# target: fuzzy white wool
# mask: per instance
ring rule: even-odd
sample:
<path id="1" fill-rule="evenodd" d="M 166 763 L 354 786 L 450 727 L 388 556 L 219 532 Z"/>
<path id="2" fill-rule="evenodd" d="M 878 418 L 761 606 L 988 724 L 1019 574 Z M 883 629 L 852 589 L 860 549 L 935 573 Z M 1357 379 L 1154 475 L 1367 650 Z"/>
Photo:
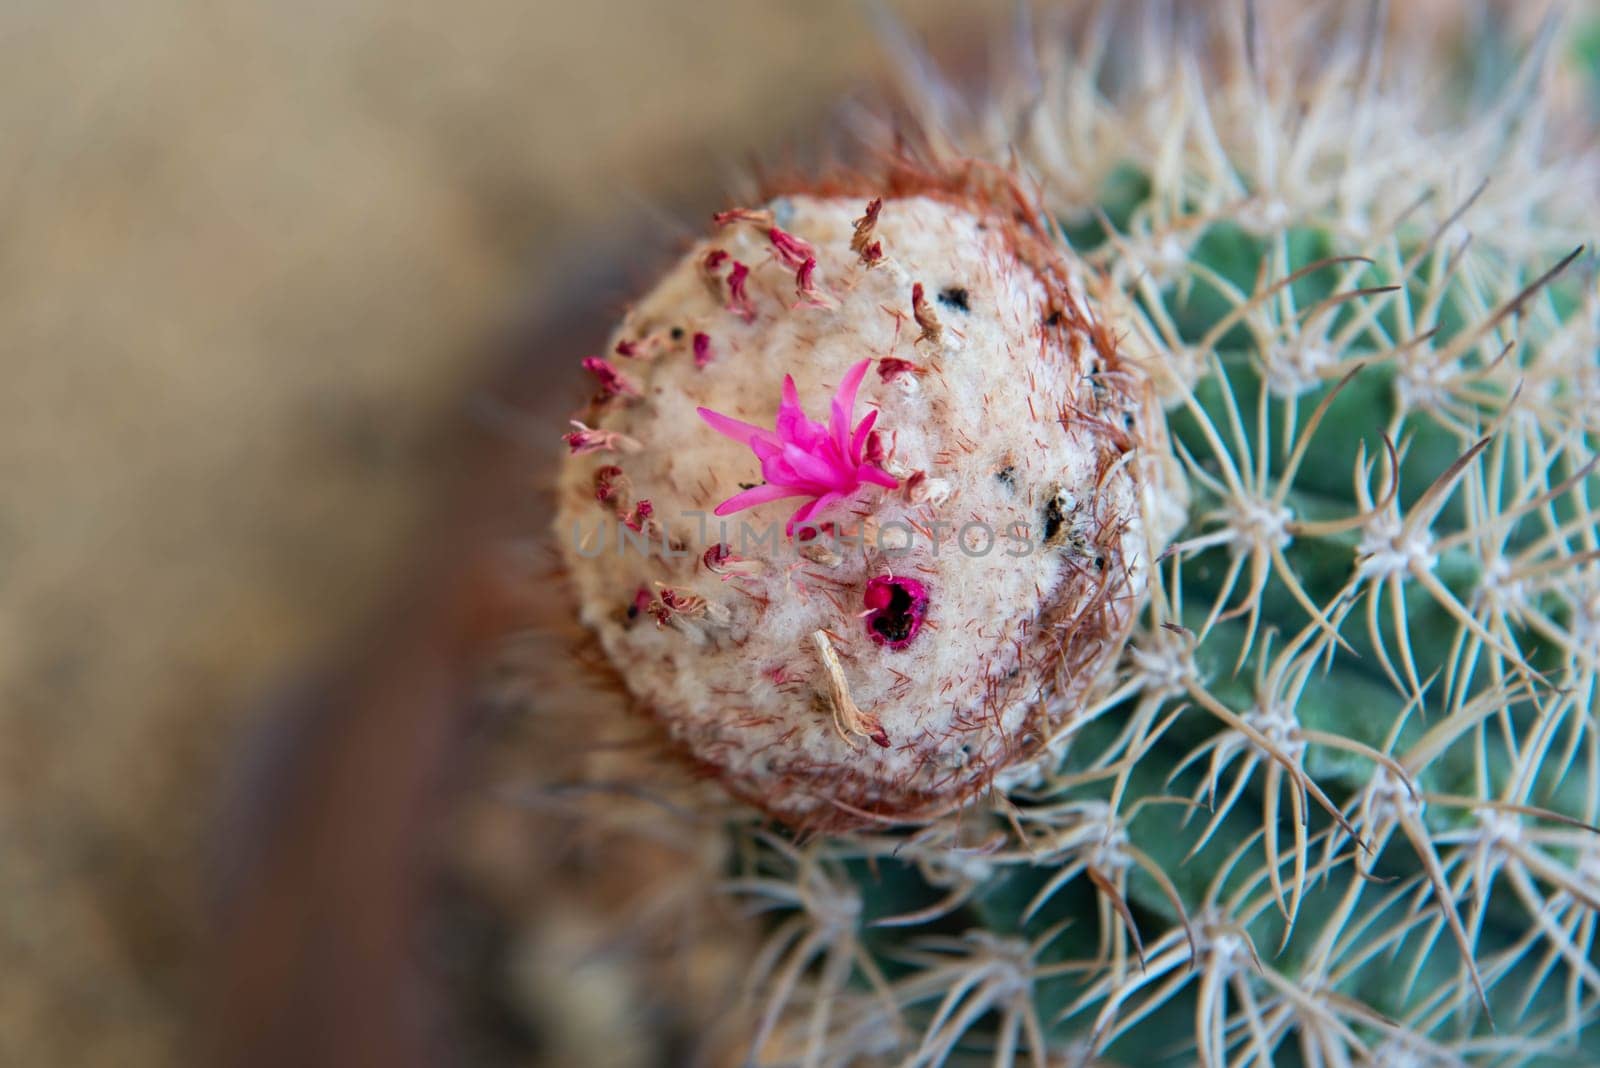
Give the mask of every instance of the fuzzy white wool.
<path id="1" fill-rule="evenodd" d="M 1109 412 L 1096 376 L 1109 368 L 1090 338 L 1045 325 L 1052 297 L 995 220 L 926 196 L 886 200 L 875 228 L 886 259 L 866 267 L 849 245 L 864 199 L 792 197 L 768 205 L 778 226 L 816 248 L 815 284 L 828 307 L 802 306 L 794 269 L 777 256 L 764 225 L 732 222 L 693 248 L 630 313 L 611 342 L 635 342 L 648 358 L 610 358 L 644 396 L 611 398 L 593 424 L 638 440 L 641 452 L 574 455 L 564 466 L 558 524 L 583 614 L 631 692 L 731 788 L 788 820 L 826 822 L 843 805 L 897 816 L 949 806 L 1034 749 L 1081 708 L 1100 680 L 1061 671 L 1066 622 L 1095 602 L 1098 622 L 1065 642 L 1091 642 L 1065 657 L 1095 677 L 1116 657 L 1144 592 L 1152 554 L 1141 515 L 1141 446 L 1148 392 L 1126 367 L 1116 373 L 1127 404 Z M 784 522 L 805 497 L 773 502 L 718 520 L 717 504 L 763 479 L 751 450 L 713 431 L 695 412 L 701 406 L 765 428 L 773 426 L 784 375 L 793 375 L 806 416 L 823 423 L 842 376 L 864 357 L 875 360 L 860 388 L 852 425 L 873 407 L 895 490 L 864 484 L 852 500 L 814 518 L 864 536 L 865 546 L 785 539 Z M 926 623 L 902 650 L 870 640 L 863 597 L 869 579 L 910 575 L 927 590 Z M 842 727 L 814 634 L 827 633 L 853 704 L 880 723 L 887 747 Z M 714 248 L 747 265 L 755 318 L 747 323 L 705 279 L 704 256 Z M 650 553 L 619 543 L 619 522 L 643 498 L 652 504 Z M 940 324 L 939 340 L 920 340 L 911 297 L 918 282 Z M 611 463 L 622 467 L 627 491 L 607 502 L 596 501 L 595 472 Z M 701 554 L 720 541 L 746 562 L 723 576 L 706 567 Z M 639 612 L 636 597 L 658 598 L 664 590 L 688 611 Z M 921 372 L 878 373 L 883 359 L 910 360 Z M 691 338 L 709 337 L 709 361 L 698 367 Z M 1124 456 L 1107 442 L 1118 434 L 1134 443 Z M 1089 425 L 1092 410 L 1115 430 Z"/>

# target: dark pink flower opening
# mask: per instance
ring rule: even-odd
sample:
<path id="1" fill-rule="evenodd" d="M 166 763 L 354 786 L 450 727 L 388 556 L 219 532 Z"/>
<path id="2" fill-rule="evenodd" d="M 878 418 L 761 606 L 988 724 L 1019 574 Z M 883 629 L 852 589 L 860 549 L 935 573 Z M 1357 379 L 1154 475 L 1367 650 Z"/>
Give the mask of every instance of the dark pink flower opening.
<path id="1" fill-rule="evenodd" d="M 919 632 L 925 618 L 928 600 L 926 589 L 920 581 L 907 577 L 879 576 L 868 581 L 864 597 L 865 610 L 863 614 L 869 638 L 875 643 L 896 650 L 906 648 Z"/>
<path id="2" fill-rule="evenodd" d="M 696 411 L 715 431 L 750 448 L 759 460 L 766 483 L 730 497 L 715 508 L 715 515 L 723 516 L 775 500 L 796 497 L 810 498 L 792 514 L 785 528 L 786 536 L 794 537 L 795 528 L 831 506 L 854 496 L 866 482 L 893 489 L 899 484 L 895 478 L 864 458 L 864 450 L 878 412 L 870 411 L 852 430 L 851 423 L 857 390 L 872 360 L 861 360 L 846 373 L 833 400 L 827 426 L 805 417 L 792 376 L 785 376 L 775 429 L 768 430 L 702 407 Z"/>

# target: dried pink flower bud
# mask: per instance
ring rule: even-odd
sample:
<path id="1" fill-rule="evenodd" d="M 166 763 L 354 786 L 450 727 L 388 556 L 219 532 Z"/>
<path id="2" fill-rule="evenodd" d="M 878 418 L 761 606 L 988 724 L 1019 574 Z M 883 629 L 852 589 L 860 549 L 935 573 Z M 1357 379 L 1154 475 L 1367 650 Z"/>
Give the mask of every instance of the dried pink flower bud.
<path id="1" fill-rule="evenodd" d="M 653 507 L 649 499 L 640 499 L 630 512 L 618 512 L 618 519 L 631 530 L 639 532 L 644 530 L 653 512 Z"/>
<path id="2" fill-rule="evenodd" d="M 807 258 L 796 271 L 796 294 L 800 298 L 798 307 L 829 307 L 829 299 L 816 287 L 815 278 L 817 259 L 813 256 Z"/>
<path id="3" fill-rule="evenodd" d="M 737 208 L 715 213 L 712 221 L 719 227 L 743 222 L 766 228 L 773 226 L 773 214 L 769 211 Z"/>
<path id="4" fill-rule="evenodd" d="M 746 288 L 750 271 L 747 265 L 735 259 L 727 277 L 727 282 L 729 295 L 727 308 L 746 322 L 753 322 L 757 315 L 756 310 Z"/>
<path id="5" fill-rule="evenodd" d="M 815 261 L 815 249 L 807 242 L 800 239 L 776 226 L 771 226 L 768 231 L 768 237 L 779 258 L 791 268 L 801 268 L 809 261 Z"/>
<path id="6" fill-rule="evenodd" d="M 874 265 L 883 258 L 882 242 L 872 239 L 883 204 L 883 198 L 877 197 L 868 204 L 863 215 L 854 221 L 850 249 L 858 254 L 861 264 L 868 266 Z"/>
<path id="7" fill-rule="evenodd" d="M 696 367 L 703 368 L 709 364 L 713 357 L 711 339 L 707 333 L 697 331 L 692 338 L 692 349 Z"/>
<path id="8" fill-rule="evenodd" d="M 700 271 L 702 280 L 713 300 L 720 305 L 724 300 L 724 283 L 721 270 L 729 258 L 729 254 L 724 248 L 711 248 L 705 252 L 700 262 Z"/>
<path id="9" fill-rule="evenodd" d="M 936 346 L 942 338 L 943 330 L 940 321 L 927 300 L 923 283 L 916 282 L 912 289 L 913 316 L 921 331 L 916 343 L 930 343 Z"/>
<path id="10" fill-rule="evenodd" d="M 575 429 L 562 436 L 571 455 L 581 455 L 594 452 L 605 451 L 636 452 L 642 447 L 636 440 L 619 432 L 602 429 L 592 428 L 577 420 L 572 420 L 571 424 Z"/>
<path id="11" fill-rule="evenodd" d="M 606 465 L 596 470 L 594 478 L 594 493 L 596 501 L 608 503 L 618 498 L 626 484 L 626 478 L 621 468 L 616 465 Z"/>
<path id="12" fill-rule="evenodd" d="M 599 357 L 585 357 L 581 365 L 596 378 L 604 395 L 636 397 L 640 395 L 637 385 L 627 376 Z"/>
<path id="13" fill-rule="evenodd" d="M 893 357 L 887 357 L 878 361 L 877 369 L 881 380 L 887 382 L 905 374 L 921 375 L 926 373 L 926 369 L 911 361 Z"/>

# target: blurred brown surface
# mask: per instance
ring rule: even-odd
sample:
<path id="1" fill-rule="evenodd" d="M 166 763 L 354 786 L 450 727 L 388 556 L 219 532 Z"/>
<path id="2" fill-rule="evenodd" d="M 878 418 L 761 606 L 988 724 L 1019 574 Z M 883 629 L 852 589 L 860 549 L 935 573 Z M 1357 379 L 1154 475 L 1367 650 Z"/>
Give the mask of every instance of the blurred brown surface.
<path id="1" fill-rule="evenodd" d="M 450 5 L 364 0 L 280 4 L 13 0 L 0 16 L 0 346 L 8 377 L 0 398 L 0 1040 L 2 1064 L 143 1066 L 178 1061 L 202 909 L 204 843 L 245 722 L 277 683 L 384 603 L 407 548 L 427 526 L 442 427 L 459 418 L 485 369 L 484 342 L 524 299 L 545 297 L 637 232 L 662 245 L 646 204 L 706 204 L 750 154 L 779 148 L 875 71 L 873 43 L 854 0 L 801 4 L 619 0 L 582 4 L 472 0 Z M 933 25 L 963 4 L 942 0 L 905 8 L 915 25 Z M 564 369 L 548 394 L 555 411 L 579 387 Z M 595 295 L 602 311 L 623 294 Z"/>

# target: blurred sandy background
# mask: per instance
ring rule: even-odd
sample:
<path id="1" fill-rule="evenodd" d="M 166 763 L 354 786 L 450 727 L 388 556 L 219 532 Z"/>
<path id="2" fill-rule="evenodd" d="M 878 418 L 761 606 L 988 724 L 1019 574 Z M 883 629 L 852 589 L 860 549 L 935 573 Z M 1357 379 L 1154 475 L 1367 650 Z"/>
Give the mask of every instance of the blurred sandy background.
<path id="1" fill-rule="evenodd" d="M 838 95 L 869 82 L 877 63 L 866 21 L 853 0 L 792 2 L 467 0 L 452 5 L 371 0 L 188 3 L 13 0 L 0 8 L 0 635 L 0 1064 L 144 1066 L 178 1060 L 203 894 L 203 850 L 224 773 L 260 696 L 372 610 L 426 515 L 438 427 L 463 409 L 485 368 L 480 345 L 522 304 L 564 300 L 572 279 L 636 232 L 660 239 L 641 203 L 703 209 L 745 157 L 804 138 Z M 900 8 L 917 27 L 936 27 L 963 4 L 940 0 Z M 566 376 L 551 388 L 557 406 L 577 388 Z"/>

